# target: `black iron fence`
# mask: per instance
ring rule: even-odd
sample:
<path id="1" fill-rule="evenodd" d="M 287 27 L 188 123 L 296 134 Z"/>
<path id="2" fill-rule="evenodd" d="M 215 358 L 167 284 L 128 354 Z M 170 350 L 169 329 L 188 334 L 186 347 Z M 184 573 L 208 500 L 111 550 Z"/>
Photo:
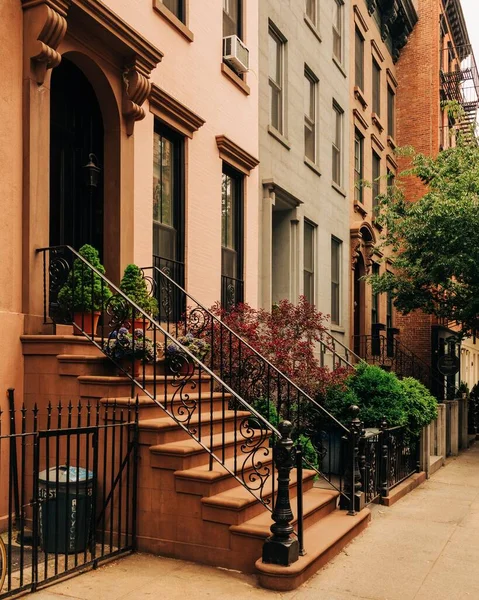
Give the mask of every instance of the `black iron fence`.
<path id="1" fill-rule="evenodd" d="M 135 401 L 121 408 L 115 405 L 105 406 L 98 403 L 38 406 L 14 408 L 13 390 L 9 390 L 9 411 L 0 414 L 0 541 L 0 599 L 26 591 L 34 591 L 41 586 L 73 572 L 96 566 L 103 560 L 131 551 L 135 547 L 138 414 L 138 407 Z"/>

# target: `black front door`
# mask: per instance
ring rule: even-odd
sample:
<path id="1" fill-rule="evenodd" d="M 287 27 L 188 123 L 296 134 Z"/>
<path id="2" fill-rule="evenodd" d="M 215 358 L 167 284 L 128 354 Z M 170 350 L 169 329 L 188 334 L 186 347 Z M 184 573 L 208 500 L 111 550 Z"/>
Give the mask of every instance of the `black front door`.
<path id="1" fill-rule="evenodd" d="M 67 59 L 63 58 L 61 64 L 53 70 L 51 81 L 50 199 L 50 245 L 67 244 L 78 250 L 85 242 L 94 245 L 103 257 L 103 123 L 100 108 L 94 91 L 89 81 L 78 67 Z M 91 170 L 85 167 L 90 163 L 96 164 L 100 169 L 96 186 L 89 185 Z"/>

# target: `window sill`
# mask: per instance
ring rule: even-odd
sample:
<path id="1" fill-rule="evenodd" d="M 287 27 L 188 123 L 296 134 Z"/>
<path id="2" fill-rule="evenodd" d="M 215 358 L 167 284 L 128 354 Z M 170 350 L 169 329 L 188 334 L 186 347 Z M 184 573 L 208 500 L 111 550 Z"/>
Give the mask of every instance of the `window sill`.
<path id="1" fill-rule="evenodd" d="M 192 31 L 165 6 L 161 0 L 153 0 L 153 8 L 172 26 L 186 39 L 190 42 L 194 42 L 194 35 Z"/>
<path id="2" fill-rule="evenodd" d="M 284 146 L 285 148 L 289 150 L 291 149 L 291 145 L 288 139 L 285 137 L 271 125 L 268 125 L 268 133 Z"/>
<path id="3" fill-rule="evenodd" d="M 314 172 L 319 176 L 321 176 L 321 172 L 318 165 L 305 156 L 304 159 L 304 164 L 306 165 Z"/>
<path id="4" fill-rule="evenodd" d="M 305 22 L 308 26 L 319 42 L 323 42 L 318 28 L 317 27 L 305 13 L 304 15 L 304 20 Z"/>
<path id="5" fill-rule="evenodd" d="M 345 190 L 339 185 L 333 181 L 331 183 L 332 188 L 336 190 L 338 193 L 344 197 L 348 196 L 347 195 L 346 190 Z"/>
<path id="6" fill-rule="evenodd" d="M 355 212 L 357 212 L 361 214 L 363 218 L 366 217 L 366 216 L 368 213 L 364 206 L 359 201 L 355 200 L 354 203 L 354 208 Z"/>
<path id="7" fill-rule="evenodd" d="M 376 217 L 373 217 L 372 222 L 373 226 L 380 232 L 382 232 L 383 228 L 378 222 Z"/>
<path id="8" fill-rule="evenodd" d="M 380 133 L 381 133 L 384 131 L 384 127 L 381 123 L 380 118 L 377 114 L 378 113 L 373 112 L 371 115 L 371 119 L 373 123 Z"/>
<path id="9" fill-rule="evenodd" d="M 334 54 L 332 57 L 333 62 L 340 71 L 345 78 L 347 78 L 347 73 L 343 66 L 336 56 Z"/>
<path id="10" fill-rule="evenodd" d="M 228 78 L 246 95 L 250 95 L 250 88 L 243 79 L 240 78 L 229 66 L 224 63 L 221 63 L 221 72 Z"/>
<path id="11" fill-rule="evenodd" d="M 387 143 L 389 147 L 393 150 L 395 150 L 397 146 L 397 145 L 394 139 L 391 135 L 388 135 L 387 138 Z"/>
<path id="12" fill-rule="evenodd" d="M 368 105 L 364 96 L 364 94 L 362 90 L 358 86 L 354 86 L 354 95 L 357 100 L 359 100 L 360 104 L 362 105 L 363 109 L 366 109 Z"/>
<path id="13" fill-rule="evenodd" d="M 330 331 L 335 333 L 339 333 L 344 334 L 345 332 L 345 328 L 339 325 L 331 325 L 330 327 Z"/>

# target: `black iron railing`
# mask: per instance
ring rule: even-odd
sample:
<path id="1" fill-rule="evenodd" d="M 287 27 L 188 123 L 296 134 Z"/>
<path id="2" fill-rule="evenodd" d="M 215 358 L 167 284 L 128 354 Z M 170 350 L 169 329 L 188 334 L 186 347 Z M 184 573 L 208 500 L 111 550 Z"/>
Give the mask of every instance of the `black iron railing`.
<path id="1" fill-rule="evenodd" d="M 178 285 L 165 273 L 154 267 L 148 267 L 143 270 L 152 274 L 151 279 L 155 284 L 156 298 L 160 307 L 171 307 L 174 298 L 187 308 L 180 321 L 175 319 L 172 311 L 163 310 L 166 317 L 163 326 L 177 337 L 189 335 L 206 343 L 209 350 L 202 360 L 218 378 L 264 416 L 268 422 L 277 423 L 281 420 L 291 421 L 293 425 L 292 435 L 295 441 L 301 439 L 303 443 L 304 461 L 308 468 L 312 468 L 327 482 L 347 498 L 346 505 L 351 496 L 345 489 L 345 471 L 347 458 L 341 450 L 342 438 L 349 433 L 348 428 L 336 419 L 263 356 L 214 314 Z M 328 362 L 333 368 L 342 367 L 349 370 L 354 366 L 339 352 L 344 346 L 325 333 L 320 343 L 323 364 Z M 349 351 L 348 357 L 360 358 Z"/>
<path id="2" fill-rule="evenodd" d="M 223 275 L 221 277 L 221 304 L 224 309 L 228 311 L 232 310 L 236 306 L 244 301 L 244 284 L 243 280 Z"/>
<path id="3" fill-rule="evenodd" d="M 208 453 L 210 470 L 215 460 L 270 511 L 274 502 L 275 469 L 270 446 L 279 435 L 277 428 L 252 406 L 184 345 L 179 340 L 169 320 L 174 313 L 174 305 L 169 298 L 168 303 L 160 302 L 161 325 L 143 310 L 70 246 L 58 246 L 38 250 L 43 256 L 45 316 L 56 322 L 49 298 L 58 298 L 59 291 L 66 284 L 70 284 L 74 306 L 83 305 L 83 313 L 75 315 L 72 306 L 60 307 L 76 330 L 110 358 L 119 371 L 132 382 L 132 394 L 140 391 L 156 403 L 191 437 Z M 100 318 L 96 333 L 89 327 L 95 315 Z M 172 284 L 177 285 L 164 272 L 154 269 Z M 233 434 L 229 430 L 230 422 L 234 423 Z M 233 456 L 228 450 L 232 447 Z"/>
<path id="4" fill-rule="evenodd" d="M 0 414 L 0 457 L 9 456 L 8 467 L 1 475 L 8 506 L 2 506 L 2 515 L 6 515 L 6 531 L 0 535 L 0 598 L 6 598 L 24 591 L 32 591 L 61 577 L 89 567 L 95 567 L 102 561 L 132 551 L 135 545 L 136 525 L 136 499 L 138 420 L 138 405 L 134 400 L 122 408 L 94 403 L 81 404 L 35 405 L 27 409 L 24 405 L 15 410 L 13 390 L 9 390 L 10 404 L 8 413 Z"/>
<path id="5" fill-rule="evenodd" d="M 155 268 L 160 272 L 164 273 L 176 283 L 179 287 L 184 287 L 185 283 L 185 266 L 183 262 L 178 261 L 154 255 L 153 256 L 153 263 Z M 178 320 L 184 312 L 186 308 L 182 303 L 182 298 L 180 294 L 176 294 L 174 289 L 172 289 L 169 295 L 171 299 L 171 304 L 166 309 L 170 315 L 170 318 L 172 314 Z M 166 314 L 164 315 L 165 307 L 160 306 L 159 320 L 161 323 Z M 159 287 L 163 283 L 158 277 L 155 282 L 155 287 Z"/>

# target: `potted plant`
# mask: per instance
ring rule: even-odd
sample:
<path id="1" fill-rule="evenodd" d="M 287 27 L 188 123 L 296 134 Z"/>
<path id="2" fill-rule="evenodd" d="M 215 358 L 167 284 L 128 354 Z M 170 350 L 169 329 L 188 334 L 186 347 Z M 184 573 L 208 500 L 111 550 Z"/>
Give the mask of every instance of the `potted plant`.
<path id="1" fill-rule="evenodd" d="M 118 331 L 114 331 L 110 334 L 109 339 L 105 342 L 104 349 L 105 354 L 110 357 L 119 368 L 119 376 L 126 373 L 131 374 L 135 377 L 139 376 L 141 363 L 147 363 L 155 361 L 155 348 L 153 342 L 148 338 L 144 336 L 142 329 L 135 329 L 131 334 L 126 327 L 121 327 Z"/>
<path id="2" fill-rule="evenodd" d="M 201 361 L 203 360 L 210 350 L 210 345 L 204 340 L 200 338 L 196 338 L 192 333 L 188 333 L 183 336 L 179 336 L 177 339 L 178 344 L 172 341 L 166 345 L 166 364 L 172 373 L 177 374 L 191 374 L 194 370 L 194 364 L 188 361 L 188 357 L 179 344 L 188 349 L 190 353 Z"/>
<path id="3" fill-rule="evenodd" d="M 120 285 L 120 290 L 141 308 L 150 317 L 155 318 L 158 314 L 158 304 L 156 298 L 150 296 L 143 273 L 137 265 L 133 264 L 129 264 L 125 269 Z M 130 329 L 143 329 L 143 324 L 144 320 L 142 314 L 136 311 L 133 322 L 130 327 L 130 323 L 125 323 L 124 326 Z"/>
<path id="4" fill-rule="evenodd" d="M 101 311 L 106 305 L 111 296 L 111 292 L 107 284 L 103 284 L 99 275 L 87 267 L 80 259 L 76 258 L 70 271 L 66 282 L 59 291 L 58 298 L 59 305 L 65 312 L 73 315 L 73 332 L 76 336 L 85 333 L 91 336 L 95 334 Z M 100 273 L 104 274 L 105 270 L 100 261 L 98 251 L 90 245 L 86 244 L 79 249 L 79 254 Z"/>

